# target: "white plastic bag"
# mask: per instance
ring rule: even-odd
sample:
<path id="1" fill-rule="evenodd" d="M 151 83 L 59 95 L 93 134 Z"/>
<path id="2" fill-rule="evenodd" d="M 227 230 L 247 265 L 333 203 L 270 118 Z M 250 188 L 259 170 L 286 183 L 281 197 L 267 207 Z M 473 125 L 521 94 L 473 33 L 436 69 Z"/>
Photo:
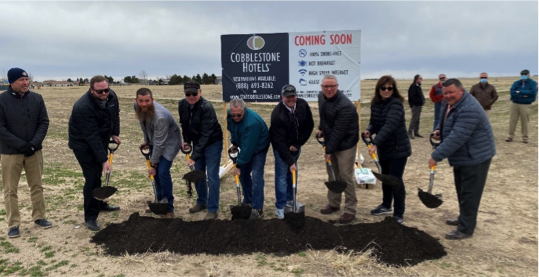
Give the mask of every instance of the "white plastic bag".
<path id="1" fill-rule="evenodd" d="M 376 179 L 372 172 L 370 168 L 356 168 L 355 171 L 356 180 L 358 185 L 361 184 L 371 184 L 375 185 L 376 183 Z"/>

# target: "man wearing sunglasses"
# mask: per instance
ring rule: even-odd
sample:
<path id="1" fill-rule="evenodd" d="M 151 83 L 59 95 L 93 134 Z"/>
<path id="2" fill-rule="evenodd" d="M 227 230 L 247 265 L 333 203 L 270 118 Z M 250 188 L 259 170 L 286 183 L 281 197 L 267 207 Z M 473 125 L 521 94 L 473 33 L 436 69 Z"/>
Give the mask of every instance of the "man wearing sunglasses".
<path id="1" fill-rule="evenodd" d="M 491 113 L 491 109 L 492 105 L 496 102 L 498 98 L 498 94 L 495 88 L 492 84 L 488 83 L 488 74 L 484 72 L 480 74 L 480 82 L 472 86 L 470 90 L 470 94 L 476 98 L 483 108 L 490 121 Z"/>
<path id="2" fill-rule="evenodd" d="M 266 157 L 270 142 L 268 127 L 262 118 L 254 111 L 246 107 L 245 102 L 239 98 L 230 101 L 227 117 L 227 128 L 231 135 L 231 141 L 233 149 L 239 147 L 240 149 L 234 174 L 239 176 L 243 191 L 243 203 L 251 205 L 252 209 L 250 219 L 258 219 L 263 217 L 264 191 L 264 169 Z"/>
<path id="3" fill-rule="evenodd" d="M 442 86 L 446 79 L 446 75 L 444 74 L 440 74 L 439 77 L 439 82 L 433 86 L 432 87 L 429 93 L 430 98 L 431 100 L 434 104 L 434 118 L 433 131 L 438 126 L 440 117 L 440 112 L 442 103 L 444 96 L 443 98 Z"/>
<path id="4" fill-rule="evenodd" d="M 354 164 L 357 151 L 357 144 L 359 140 L 359 119 L 356 107 L 354 105 L 338 87 L 339 86 L 337 78 L 333 75 L 327 75 L 323 77 L 321 86 L 322 90 L 318 96 L 319 111 L 320 121 L 319 130 L 316 135 L 318 137 L 323 137 L 326 145 L 324 157 L 325 161 L 331 159 L 333 171 L 336 178 L 343 180 L 348 184 L 344 192 L 345 198 L 344 212 L 339 219 L 339 223 L 346 224 L 351 222 L 355 219 L 357 210 L 356 184 Z M 328 204 L 320 210 L 321 214 L 331 214 L 340 210 L 342 193 L 336 193 L 328 190 Z M 333 174 L 328 170 L 330 181 L 333 181 Z"/>
<path id="5" fill-rule="evenodd" d="M 20 237 L 19 228 L 21 221 L 18 205 L 17 191 L 23 167 L 25 172 L 28 185 L 30 189 L 30 196 L 32 208 L 32 221 L 41 228 L 49 228 L 53 225 L 45 219 L 45 200 L 43 194 L 42 176 L 43 164 L 42 143 L 46 136 L 49 125 L 49 120 L 46 107 L 42 96 L 29 90 L 29 75 L 25 70 L 18 68 L 11 68 L 7 74 L 10 86 L 7 91 L 0 94 L 0 145 L 2 176 L 6 220 L 9 230 L 7 234 L 9 238 Z"/>
<path id="6" fill-rule="evenodd" d="M 196 205 L 189 209 L 189 213 L 195 213 L 207 209 L 208 211 L 204 219 L 209 220 L 217 219 L 218 216 L 220 184 L 219 173 L 220 167 L 221 153 L 223 149 L 223 133 L 222 128 L 218 121 L 215 110 L 211 103 L 201 96 L 202 91 L 199 84 L 193 80 L 184 85 L 184 90 L 185 98 L 179 101 L 178 109 L 184 142 L 182 146 L 184 150 L 188 150 L 189 145 L 193 144 L 192 148 L 193 150 L 187 165 L 194 165 L 195 170 L 200 170 L 207 173 L 208 184 L 205 178 L 196 183 L 195 187 L 198 196 Z"/>
<path id="7" fill-rule="evenodd" d="M 101 186 L 101 181 L 102 173 L 112 170 L 111 166 L 108 161 L 108 145 L 111 138 L 119 145 L 121 144 L 120 135 L 119 103 L 116 94 L 110 89 L 106 78 L 102 76 L 93 76 L 90 81 L 90 89 L 74 104 L 69 121 L 69 148 L 73 150 L 74 154 L 82 169 L 85 180 L 83 189 L 84 201 L 84 210 L 85 224 L 89 230 L 96 231 L 100 229 L 97 220 L 100 211 L 104 211 L 108 212 L 121 209 L 116 206 L 110 206 L 107 202 L 95 199 L 93 196 L 93 190 Z"/>
<path id="8" fill-rule="evenodd" d="M 285 85 L 281 92 L 282 101 L 275 107 L 271 115 L 270 140 L 272 145 L 275 159 L 275 176 L 276 214 L 279 219 L 284 219 L 284 213 L 293 211 L 293 181 L 292 171 L 297 169 L 297 161 L 300 155 L 302 146 L 307 142 L 310 137 L 314 127 L 314 123 L 311 110 L 307 102 L 302 99 L 298 99 L 296 88 L 292 85 Z M 297 212 L 305 207 L 296 202 Z"/>

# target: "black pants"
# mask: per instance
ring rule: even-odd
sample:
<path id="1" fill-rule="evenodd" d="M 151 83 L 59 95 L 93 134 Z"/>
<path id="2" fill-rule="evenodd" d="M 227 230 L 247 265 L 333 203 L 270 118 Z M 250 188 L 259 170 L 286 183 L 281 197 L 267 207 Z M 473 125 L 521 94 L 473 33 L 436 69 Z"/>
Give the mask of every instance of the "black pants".
<path id="1" fill-rule="evenodd" d="M 383 197 L 383 205 L 387 208 L 391 208 L 392 201 L 394 201 L 394 216 L 398 216 L 402 217 L 404 213 L 405 209 L 405 201 L 406 195 L 404 181 L 401 186 L 389 185 L 382 183 Z M 402 181 L 404 171 L 407 161 L 408 157 L 404 157 L 406 158 L 383 160 L 379 160 L 382 168 L 382 173 L 385 175 L 391 175 L 396 177 Z"/>
<path id="2" fill-rule="evenodd" d="M 85 222 L 91 220 L 97 220 L 99 213 L 101 207 L 108 205 L 106 202 L 98 200 L 93 197 L 93 190 L 96 188 L 101 187 L 101 182 L 103 167 L 104 166 L 95 159 L 88 159 L 88 153 L 79 153 L 75 152 L 75 155 L 80 165 L 84 175 L 85 181 L 83 188 L 84 204 L 84 212 Z"/>
<path id="3" fill-rule="evenodd" d="M 459 204 L 459 219 L 458 231 L 469 235 L 473 235 L 477 221 L 477 215 L 483 191 L 486 181 L 491 161 L 491 159 L 474 166 L 469 166 L 463 167 L 455 166 L 453 170 L 456 190 Z"/>

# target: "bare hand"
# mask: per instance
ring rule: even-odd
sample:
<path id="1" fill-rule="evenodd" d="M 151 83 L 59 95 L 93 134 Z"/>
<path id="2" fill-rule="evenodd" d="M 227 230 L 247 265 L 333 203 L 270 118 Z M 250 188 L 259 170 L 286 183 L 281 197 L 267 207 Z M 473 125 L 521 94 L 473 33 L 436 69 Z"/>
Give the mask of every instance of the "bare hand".
<path id="1" fill-rule="evenodd" d="M 293 152 L 297 152 L 299 150 L 293 146 L 290 146 L 289 151 Z"/>
<path id="2" fill-rule="evenodd" d="M 152 167 L 150 167 L 150 169 L 148 171 L 148 177 L 153 176 L 151 175 L 155 176 L 156 174 L 156 169 Z"/>
<path id="3" fill-rule="evenodd" d="M 241 175 L 240 169 L 238 168 L 234 168 L 233 173 L 235 175 L 239 175 L 237 176 Z"/>
<path id="4" fill-rule="evenodd" d="M 113 141 L 115 141 L 118 146 L 121 144 L 121 141 L 119 136 L 117 136 L 113 135 L 112 137 Z"/>
<path id="5" fill-rule="evenodd" d="M 429 168 L 433 168 L 432 167 L 437 165 L 437 163 L 434 159 L 430 158 L 429 161 Z"/>
<path id="6" fill-rule="evenodd" d="M 183 142 L 182 144 L 182 148 L 184 151 L 188 151 L 191 147 L 189 143 Z"/>
<path id="7" fill-rule="evenodd" d="M 140 144 L 139 147 L 140 150 L 146 150 L 150 148 L 150 145 L 146 142 L 144 142 Z"/>
<path id="8" fill-rule="evenodd" d="M 433 139 L 436 140 L 440 140 L 440 132 L 439 130 L 435 130 L 432 134 L 433 134 Z"/>
<path id="9" fill-rule="evenodd" d="M 377 146 L 373 144 L 370 148 L 369 150 L 369 154 L 371 155 L 376 152 L 377 148 Z"/>
<path id="10" fill-rule="evenodd" d="M 370 135 L 370 131 L 366 130 L 365 132 L 364 130 L 364 136 L 367 138 L 369 138 L 371 134 Z"/>
<path id="11" fill-rule="evenodd" d="M 187 166 L 194 166 L 196 162 L 194 160 L 190 159 L 187 161 Z"/>
<path id="12" fill-rule="evenodd" d="M 331 158 L 331 154 L 324 154 L 324 157 L 326 161 L 329 161 Z"/>
<path id="13" fill-rule="evenodd" d="M 112 168 L 108 161 L 107 161 L 103 163 L 103 172 L 106 173 L 107 171 L 111 171 L 112 173 Z"/>
<path id="14" fill-rule="evenodd" d="M 322 130 L 318 130 L 320 131 L 317 131 L 316 136 L 315 134 L 316 138 L 322 138 L 323 134 Z"/>
<path id="15" fill-rule="evenodd" d="M 292 172 L 295 170 L 297 170 L 296 165 L 297 164 L 293 164 L 293 165 L 289 167 L 291 173 Z"/>

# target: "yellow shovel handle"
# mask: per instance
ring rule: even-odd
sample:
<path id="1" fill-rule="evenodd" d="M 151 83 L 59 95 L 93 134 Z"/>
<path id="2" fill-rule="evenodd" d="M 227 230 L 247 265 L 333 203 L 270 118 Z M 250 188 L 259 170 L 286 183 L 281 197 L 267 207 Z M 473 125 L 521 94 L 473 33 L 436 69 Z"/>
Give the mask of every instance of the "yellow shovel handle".
<path id="1" fill-rule="evenodd" d="M 293 185 L 295 186 L 296 184 L 296 170 L 294 170 L 296 169 L 292 170 Z"/>
<path id="2" fill-rule="evenodd" d="M 147 159 L 146 161 L 148 169 L 152 168 L 151 167 L 150 160 Z M 153 174 L 152 176 L 151 174 L 150 177 L 153 181 L 154 178 Z"/>

